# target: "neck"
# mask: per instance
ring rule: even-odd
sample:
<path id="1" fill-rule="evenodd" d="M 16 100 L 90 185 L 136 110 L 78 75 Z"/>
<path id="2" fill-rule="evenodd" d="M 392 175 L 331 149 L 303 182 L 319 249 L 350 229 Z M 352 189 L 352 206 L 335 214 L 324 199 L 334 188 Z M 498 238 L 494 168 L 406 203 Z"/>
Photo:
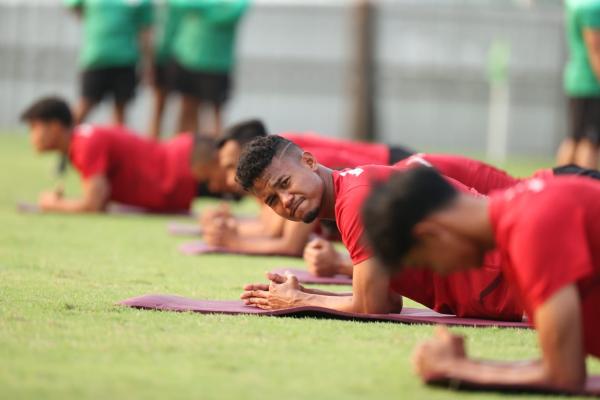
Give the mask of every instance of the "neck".
<path id="1" fill-rule="evenodd" d="M 319 217 L 323 219 L 335 220 L 335 193 L 333 183 L 332 170 L 319 164 L 318 168 L 317 173 L 324 183 L 323 187 L 324 187 L 321 203 L 321 207 Z"/>
<path id="2" fill-rule="evenodd" d="M 455 231 L 469 238 L 479 245 L 485 251 L 495 248 L 495 241 L 494 234 L 489 216 L 489 202 L 487 198 L 481 197 L 475 197 L 471 195 L 461 194 L 454 205 L 447 211 L 443 211 L 439 216 L 441 222 Z"/>
<path id="3" fill-rule="evenodd" d="M 65 128 L 64 132 L 60 135 L 60 139 L 58 145 L 58 149 L 61 154 L 68 155 L 71 141 L 72 133 L 72 129 L 70 126 L 69 128 Z"/>

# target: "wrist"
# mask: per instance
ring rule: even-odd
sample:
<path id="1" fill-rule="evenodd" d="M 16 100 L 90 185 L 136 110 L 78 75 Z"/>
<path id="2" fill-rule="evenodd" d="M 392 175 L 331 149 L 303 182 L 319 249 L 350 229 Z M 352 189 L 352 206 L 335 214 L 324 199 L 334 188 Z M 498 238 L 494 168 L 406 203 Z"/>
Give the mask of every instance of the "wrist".
<path id="1" fill-rule="evenodd" d="M 300 287 L 295 293 L 291 300 L 292 300 L 292 304 L 290 305 L 293 307 L 297 307 L 308 306 L 309 300 L 311 295 L 310 294 L 305 292 Z"/>

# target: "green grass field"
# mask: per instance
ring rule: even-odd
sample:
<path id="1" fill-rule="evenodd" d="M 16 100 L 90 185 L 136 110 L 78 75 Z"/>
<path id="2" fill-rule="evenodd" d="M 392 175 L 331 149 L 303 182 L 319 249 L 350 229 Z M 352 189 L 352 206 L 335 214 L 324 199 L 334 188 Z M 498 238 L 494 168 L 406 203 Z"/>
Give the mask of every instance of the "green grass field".
<path id="1" fill-rule="evenodd" d="M 432 333 L 432 327 L 322 320 L 185 314 L 131 310 L 114 305 L 120 299 L 147 293 L 168 293 L 207 299 L 236 299 L 244 282 L 263 281 L 263 272 L 278 265 L 302 265 L 301 261 L 283 258 L 224 256 L 187 257 L 176 253 L 176 246 L 184 240 L 168 237 L 166 230 L 167 217 L 19 215 L 15 211 L 15 202 L 25 199 L 36 200 L 38 191 L 52 186 L 53 157 L 35 157 L 24 136 L 0 134 L 0 396 L 4 399 L 124 398 L 129 399 L 351 399 L 402 398 L 406 399 L 503 398 L 508 396 L 474 393 L 457 393 L 424 387 L 412 373 L 409 361 L 413 345 Z M 454 330 L 467 334 L 470 353 L 475 356 L 514 360 L 537 355 L 535 335 L 531 331 L 463 328 Z M 536 162 L 519 162 L 507 165 L 513 173 L 524 175 L 540 165 Z M 66 193 L 77 193 L 77 178 L 70 172 Z M 588 362 L 591 371 L 600 373 L 600 362 Z M 251 210 L 252 202 L 246 202 L 241 207 Z"/>

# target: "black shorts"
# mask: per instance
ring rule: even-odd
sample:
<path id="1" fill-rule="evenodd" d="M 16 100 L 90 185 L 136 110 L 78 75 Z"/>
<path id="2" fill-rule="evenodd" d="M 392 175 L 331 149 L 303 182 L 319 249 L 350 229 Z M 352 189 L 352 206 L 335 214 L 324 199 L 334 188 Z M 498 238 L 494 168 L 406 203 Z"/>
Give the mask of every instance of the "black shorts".
<path id="1" fill-rule="evenodd" d="M 574 164 L 571 164 L 553 168 L 553 172 L 555 176 L 562 175 L 570 175 L 583 176 L 598 180 L 600 180 L 600 171 L 592 169 L 588 169 L 580 167 Z"/>
<path id="2" fill-rule="evenodd" d="M 164 91 L 168 91 L 172 89 L 173 73 L 173 68 L 172 61 L 168 61 L 161 63 L 155 63 L 153 67 L 154 68 L 153 79 L 152 83 L 154 87 L 161 89 Z"/>
<path id="3" fill-rule="evenodd" d="M 414 153 L 414 151 L 408 149 L 400 146 L 388 146 L 390 155 L 389 158 L 389 165 L 392 165 L 411 156 L 416 153 Z"/>
<path id="4" fill-rule="evenodd" d="M 573 139 L 578 140 L 585 138 L 590 140 L 595 144 L 600 144 L 600 98 L 573 98 L 569 98 L 569 134 Z"/>
<path id="5" fill-rule="evenodd" d="M 126 103 L 134 97 L 138 80 L 137 71 L 135 66 L 126 66 L 122 67 L 111 67 L 88 69 L 82 71 L 81 78 L 81 93 L 82 97 L 93 102 L 98 102 L 108 95 L 113 97 L 116 102 L 122 103 Z"/>
<path id="6" fill-rule="evenodd" d="M 191 70 L 174 61 L 172 64 L 172 88 L 179 93 L 193 97 L 201 101 L 208 102 L 215 105 L 222 105 L 229 97 L 231 82 L 230 75 L 227 73 L 207 72 Z"/>

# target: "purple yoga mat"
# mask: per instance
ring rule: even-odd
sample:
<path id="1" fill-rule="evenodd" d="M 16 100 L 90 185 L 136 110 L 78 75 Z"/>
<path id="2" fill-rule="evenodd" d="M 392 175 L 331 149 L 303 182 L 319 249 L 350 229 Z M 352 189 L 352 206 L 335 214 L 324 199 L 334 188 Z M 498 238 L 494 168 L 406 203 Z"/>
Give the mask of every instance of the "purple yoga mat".
<path id="1" fill-rule="evenodd" d="M 336 275 L 332 277 L 320 277 L 313 275 L 306 270 L 290 268 L 278 268 L 271 271 L 274 273 L 284 275 L 286 271 L 288 271 L 295 275 L 300 283 L 309 284 L 337 285 L 352 285 L 352 278 L 345 275 Z"/>
<path id="2" fill-rule="evenodd" d="M 126 205 L 122 204 L 112 203 L 107 206 L 106 212 L 112 214 L 148 215 L 171 215 L 192 216 L 194 215 L 192 211 L 187 210 L 164 212 L 155 211 L 133 206 Z M 17 211 L 23 213 L 41 213 L 40 208 L 36 204 L 24 202 L 19 202 L 17 205 Z"/>
<path id="3" fill-rule="evenodd" d="M 188 311 L 206 314 L 225 314 L 234 315 L 245 314 L 267 316 L 308 317 L 346 320 L 365 321 L 393 322 L 411 324 L 439 324 L 476 327 L 531 328 L 527 323 L 511 322 L 466 318 L 461 318 L 440 314 L 434 311 L 427 309 L 404 308 L 400 314 L 363 314 L 342 312 L 320 307 L 298 307 L 281 310 L 262 310 L 255 307 L 247 306 L 240 300 L 229 301 L 199 300 L 170 295 L 145 295 L 124 300 L 118 303 L 121 305 L 135 308 L 155 310 L 184 312 Z"/>
<path id="4" fill-rule="evenodd" d="M 290 255 L 280 254 L 262 254 L 239 252 L 224 248 L 215 246 L 212 246 L 205 243 L 203 241 L 197 240 L 198 241 L 186 242 L 179 246 L 179 251 L 184 254 L 189 255 L 217 254 L 236 254 L 240 255 L 263 256 L 276 256 L 291 257 Z"/>
<path id="5" fill-rule="evenodd" d="M 202 228 L 196 223 L 188 223 L 174 222 L 170 222 L 167 227 L 168 233 L 174 236 L 202 236 Z"/>
<path id="6" fill-rule="evenodd" d="M 557 394 L 600 397 L 600 375 L 592 375 L 587 377 L 585 390 L 577 392 L 565 391 L 560 391 L 542 386 L 525 386 L 527 385 L 514 386 L 476 383 L 469 381 L 444 380 L 443 382 L 433 382 L 429 385 L 436 386 L 440 386 L 458 390 L 495 392 L 512 393 L 530 393 Z"/>

